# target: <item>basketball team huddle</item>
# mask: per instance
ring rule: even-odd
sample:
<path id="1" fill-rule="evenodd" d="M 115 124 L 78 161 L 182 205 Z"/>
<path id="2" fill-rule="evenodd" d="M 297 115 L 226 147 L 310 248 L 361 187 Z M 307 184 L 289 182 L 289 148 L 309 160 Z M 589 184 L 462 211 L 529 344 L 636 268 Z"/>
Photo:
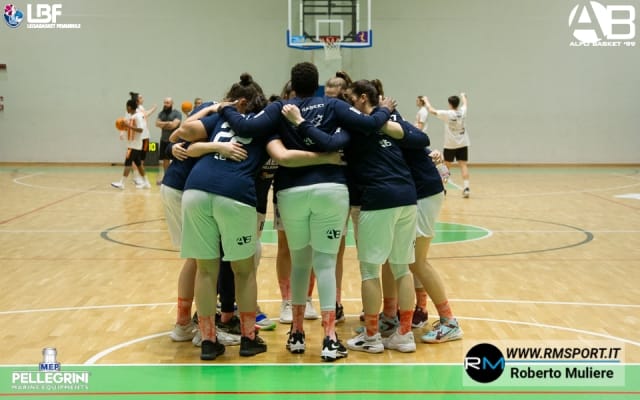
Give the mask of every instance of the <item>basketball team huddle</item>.
<path id="1" fill-rule="evenodd" d="M 442 279 L 426 258 L 445 195 L 443 178 L 435 165 L 443 162 L 442 153 L 429 150 L 429 138 L 419 125 L 405 121 L 395 109 L 395 100 L 385 97 L 380 80 L 358 80 L 353 82 L 342 71 L 327 82 L 324 96 L 315 96 L 319 86 L 318 70 L 311 62 L 296 63 L 281 95 L 267 99 L 261 87 L 246 73 L 231 87 L 222 102 L 206 102 L 194 108 L 170 134 L 166 150 L 172 159 L 165 170 L 160 190 L 171 238 L 184 260 L 178 283 L 177 321 L 170 337 L 175 341 L 191 341 L 201 348 L 201 360 L 213 360 L 225 353 L 226 346 L 240 345 L 240 356 L 252 356 L 267 351 L 267 345 L 258 332 L 276 327 L 258 307 L 256 272 L 261 252 L 260 237 L 267 210 L 267 194 L 273 184 L 274 224 L 278 231 L 278 283 L 282 296 L 280 323 L 292 324 L 285 346 L 294 355 L 307 351 L 304 320 L 321 318 L 322 338 L 320 356 L 325 362 L 347 357 L 349 350 L 383 354 L 386 349 L 404 352 L 417 351 L 413 330 L 425 326 L 428 320 L 426 309 L 427 297 L 431 297 L 440 318 L 420 339 L 424 343 L 439 343 L 459 339 L 464 335 L 449 305 Z M 361 280 L 362 324 L 350 339 L 343 341 L 336 335 L 336 324 L 345 320 L 341 299 L 342 263 L 345 236 L 349 217 L 354 227 Z M 309 297 L 316 282 L 321 312 L 316 314 Z M 462 112 L 466 111 L 466 98 L 463 94 Z M 193 300 L 197 311 L 192 318 Z"/>

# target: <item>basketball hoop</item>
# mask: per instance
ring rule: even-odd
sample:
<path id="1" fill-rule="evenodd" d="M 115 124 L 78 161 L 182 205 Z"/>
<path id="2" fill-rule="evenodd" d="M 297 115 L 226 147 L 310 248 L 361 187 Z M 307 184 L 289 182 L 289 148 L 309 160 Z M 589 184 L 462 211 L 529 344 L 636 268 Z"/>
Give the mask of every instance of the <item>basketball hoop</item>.
<path id="1" fill-rule="evenodd" d="M 321 37 L 325 55 L 325 60 L 337 60 L 341 59 L 341 54 L 340 47 L 341 41 L 339 36 L 323 36 Z"/>

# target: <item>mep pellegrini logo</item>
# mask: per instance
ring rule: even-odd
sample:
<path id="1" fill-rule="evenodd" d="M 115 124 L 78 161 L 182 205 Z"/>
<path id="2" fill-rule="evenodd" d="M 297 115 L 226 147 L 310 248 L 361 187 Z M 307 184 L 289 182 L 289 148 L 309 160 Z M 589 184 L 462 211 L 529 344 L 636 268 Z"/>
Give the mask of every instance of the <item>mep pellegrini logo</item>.
<path id="1" fill-rule="evenodd" d="M 529 386 L 625 386 L 625 371 L 623 362 L 624 348 L 618 343 L 611 341 L 547 341 L 543 343 L 532 341 L 498 341 L 491 343 L 481 343 L 473 345 L 465 354 L 463 366 L 466 373 L 463 377 L 463 384 L 468 385 Z"/>
<path id="2" fill-rule="evenodd" d="M 26 29 L 80 29 L 82 24 L 74 23 L 62 23 L 57 20 L 62 16 L 62 4 L 57 3 L 53 4 L 39 3 L 35 4 L 27 3 L 26 22 Z M 13 4 L 6 4 L 4 8 L 4 15 L 5 21 L 10 28 L 18 28 L 21 24 L 25 14 Z"/>
<path id="3" fill-rule="evenodd" d="M 570 42 L 570 47 L 635 47 L 636 28 L 635 24 L 636 12 L 635 7 L 631 5 L 604 5 L 595 1 L 589 1 L 574 6 L 570 13 L 568 24 L 573 37 L 577 39 Z"/>
<path id="4" fill-rule="evenodd" d="M 63 371 L 60 364 L 57 360 L 57 349 L 49 347 L 43 349 L 43 361 L 39 363 L 37 371 L 15 371 L 11 373 L 11 389 L 20 392 L 83 392 L 89 390 L 89 381 L 90 375 L 88 371 Z"/>

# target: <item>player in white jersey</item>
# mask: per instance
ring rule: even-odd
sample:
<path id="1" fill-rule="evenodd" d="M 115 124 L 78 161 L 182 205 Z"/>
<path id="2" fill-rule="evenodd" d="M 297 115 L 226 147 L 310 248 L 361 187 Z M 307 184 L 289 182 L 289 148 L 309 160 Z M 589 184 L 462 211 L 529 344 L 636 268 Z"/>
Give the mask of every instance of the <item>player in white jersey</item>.
<path id="1" fill-rule="evenodd" d="M 467 199 L 470 195 L 468 161 L 468 153 L 470 144 L 469 135 L 466 128 L 465 122 L 467 111 L 467 98 L 465 93 L 461 93 L 460 96 L 450 96 L 448 99 L 449 109 L 445 110 L 436 110 L 430 103 L 427 97 L 425 97 L 426 106 L 430 113 L 435 115 L 445 123 L 445 134 L 443 155 L 447 167 L 450 171 L 452 162 L 457 161 L 460 166 L 463 182 L 463 190 L 462 195 Z"/>
<path id="2" fill-rule="evenodd" d="M 427 133 L 428 123 L 428 111 L 426 107 L 426 101 L 425 96 L 418 96 L 416 100 L 416 106 L 418 107 L 418 111 L 416 115 L 416 120 L 414 124 L 417 127 L 423 132 Z"/>
<path id="3" fill-rule="evenodd" d="M 142 141 L 142 152 L 141 165 L 145 166 L 144 165 L 144 161 L 149 148 L 149 143 L 150 135 L 148 127 L 148 116 L 152 114 L 157 108 L 156 104 L 148 111 L 146 111 L 143 105 L 144 99 L 142 95 L 138 93 L 134 92 L 130 92 L 131 99 L 135 101 L 137 106 L 135 111 L 142 114 L 145 122 L 145 127 L 141 135 Z M 134 180 L 137 188 L 147 189 L 150 188 L 150 184 L 147 177 L 138 177 L 134 176 Z"/>
<path id="4" fill-rule="evenodd" d="M 126 126 L 127 151 L 122 178 L 118 181 L 111 183 L 111 186 L 120 189 L 124 189 L 125 185 L 125 180 L 129 175 L 134 164 L 137 167 L 143 180 L 147 179 L 142 162 L 142 143 L 141 134 L 146 127 L 146 123 L 141 113 L 136 112 L 136 105 L 133 100 L 129 100 L 126 104 L 127 111 Z"/>

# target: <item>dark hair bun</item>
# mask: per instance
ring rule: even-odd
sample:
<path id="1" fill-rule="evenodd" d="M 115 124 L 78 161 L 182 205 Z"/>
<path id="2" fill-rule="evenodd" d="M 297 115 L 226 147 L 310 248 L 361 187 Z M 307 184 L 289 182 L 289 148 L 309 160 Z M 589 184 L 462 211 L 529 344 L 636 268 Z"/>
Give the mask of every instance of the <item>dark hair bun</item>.
<path id="1" fill-rule="evenodd" d="M 245 86 L 249 85 L 253 83 L 253 79 L 251 75 L 248 73 L 242 73 L 240 77 L 240 84 L 244 86 Z"/>

